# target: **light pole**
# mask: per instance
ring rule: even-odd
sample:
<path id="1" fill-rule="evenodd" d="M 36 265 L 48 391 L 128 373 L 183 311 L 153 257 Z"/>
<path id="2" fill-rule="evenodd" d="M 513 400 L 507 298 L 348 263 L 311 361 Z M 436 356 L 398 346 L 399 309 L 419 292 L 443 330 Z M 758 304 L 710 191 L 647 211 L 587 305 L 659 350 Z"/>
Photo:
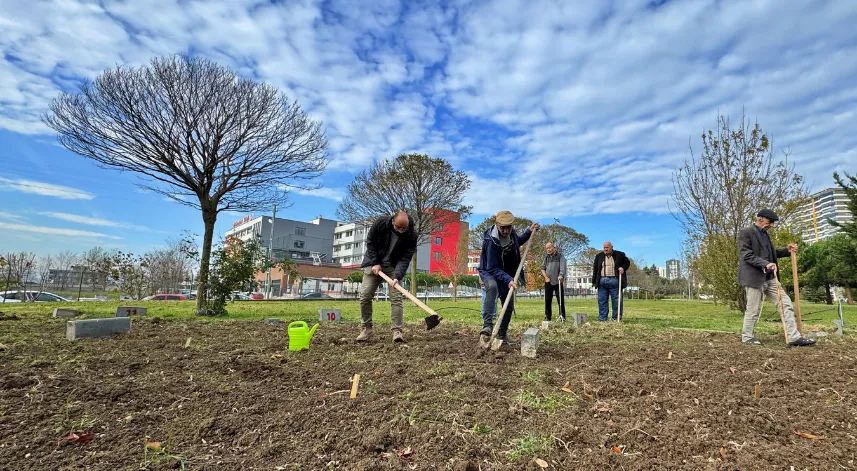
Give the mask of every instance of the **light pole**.
<path id="1" fill-rule="evenodd" d="M 274 231 L 274 227 L 277 209 L 277 205 L 274 203 L 273 210 L 273 215 L 271 219 L 271 225 L 270 236 L 268 246 L 268 258 L 267 256 L 268 265 L 266 277 L 266 287 L 265 298 L 270 300 L 272 292 L 271 266 L 273 259 L 273 249 Z"/>

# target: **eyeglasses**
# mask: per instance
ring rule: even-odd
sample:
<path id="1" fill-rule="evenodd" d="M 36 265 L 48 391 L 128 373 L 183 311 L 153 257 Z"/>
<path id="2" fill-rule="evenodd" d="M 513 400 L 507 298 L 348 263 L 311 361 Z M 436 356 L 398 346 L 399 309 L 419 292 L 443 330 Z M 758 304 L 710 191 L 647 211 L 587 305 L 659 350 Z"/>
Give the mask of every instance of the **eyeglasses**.
<path id="1" fill-rule="evenodd" d="M 498 226 L 498 229 L 504 231 L 508 231 L 512 229 L 512 225 L 507 225 L 505 226 Z"/>

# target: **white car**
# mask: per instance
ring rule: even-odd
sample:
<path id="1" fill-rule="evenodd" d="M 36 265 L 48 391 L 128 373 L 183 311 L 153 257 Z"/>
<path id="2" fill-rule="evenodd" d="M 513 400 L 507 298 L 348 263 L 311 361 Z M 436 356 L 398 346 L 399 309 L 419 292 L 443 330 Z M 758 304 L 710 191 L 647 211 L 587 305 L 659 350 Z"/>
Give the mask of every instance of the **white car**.
<path id="1" fill-rule="evenodd" d="M 5 303 L 15 303 L 24 301 L 47 302 L 72 302 L 70 300 L 52 293 L 41 291 L 6 291 L 4 292 L 0 292 L 0 304 Z"/>

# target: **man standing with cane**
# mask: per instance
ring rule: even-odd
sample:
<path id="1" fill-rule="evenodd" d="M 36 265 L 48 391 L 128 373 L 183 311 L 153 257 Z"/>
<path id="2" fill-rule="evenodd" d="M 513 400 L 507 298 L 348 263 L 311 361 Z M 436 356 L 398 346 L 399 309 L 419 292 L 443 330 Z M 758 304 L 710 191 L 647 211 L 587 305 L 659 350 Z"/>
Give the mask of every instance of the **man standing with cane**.
<path id="1" fill-rule="evenodd" d="M 788 347 L 812 346 L 815 340 L 803 338 L 796 325 L 791 300 L 783 290 L 778 278 L 777 259 L 797 251 L 797 244 L 789 244 L 785 249 L 775 249 L 767 232 L 779 218 L 773 210 L 763 209 L 757 213 L 754 225 L 741 230 L 738 235 L 739 264 L 738 271 L 738 283 L 745 288 L 746 302 L 742 333 L 742 343 L 761 346 L 761 341 L 754 336 L 754 329 L 761 315 L 763 298 L 767 297 L 770 302 L 777 303 L 781 314 Z"/>
<path id="2" fill-rule="evenodd" d="M 553 243 L 549 242 L 545 245 L 546 255 L 541 270 L 545 283 L 544 287 L 545 293 L 545 321 L 552 321 L 552 301 L 555 293 L 558 300 L 560 312 L 559 317 L 560 322 L 564 322 L 566 314 L 564 308 L 562 284 L 564 281 L 566 273 L 566 259 L 557 249 Z"/>

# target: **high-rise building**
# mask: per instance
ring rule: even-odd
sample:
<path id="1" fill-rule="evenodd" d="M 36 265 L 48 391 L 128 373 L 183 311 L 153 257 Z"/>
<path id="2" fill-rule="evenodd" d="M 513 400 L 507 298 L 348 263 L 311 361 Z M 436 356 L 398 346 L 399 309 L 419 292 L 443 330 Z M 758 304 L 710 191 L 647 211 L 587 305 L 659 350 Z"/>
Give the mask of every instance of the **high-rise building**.
<path id="1" fill-rule="evenodd" d="M 676 259 L 671 259 L 666 261 L 666 278 L 669 280 L 673 280 L 677 279 L 681 276 L 680 267 L 680 261 Z"/>
<path id="2" fill-rule="evenodd" d="M 657 267 L 659 277 L 663 278 L 667 278 L 667 271 L 666 267 Z"/>
<path id="3" fill-rule="evenodd" d="M 802 235 L 802 239 L 807 243 L 811 244 L 818 240 L 824 240 L 830 238 L 838 232 L 839 228 L 829 223 L 831 219 L 839 224 L 853 221 L 853 217 L 848 208 L 848 196 L 842 188 L 828 188 L 812 195 L 809 201 L 796 212 L 796 223 Z M 813 216 L 813 205 L 815 214 Z"/>

